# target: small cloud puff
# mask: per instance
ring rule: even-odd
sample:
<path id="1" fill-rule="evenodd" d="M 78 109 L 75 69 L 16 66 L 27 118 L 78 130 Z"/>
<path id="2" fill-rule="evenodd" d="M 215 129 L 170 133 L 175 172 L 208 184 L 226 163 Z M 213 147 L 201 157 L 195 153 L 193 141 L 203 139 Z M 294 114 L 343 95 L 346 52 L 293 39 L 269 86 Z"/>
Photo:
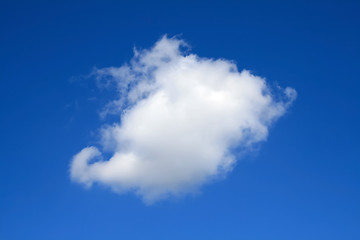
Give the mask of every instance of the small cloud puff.
<path id="1" fill-rule="evenodd" d="M 227 60 L 202 58 L 194 54 L 185 54 L 181 49 L 187 46 L 183 40 L 164 36 L 149 50 L 135 51 L 133 59 L 123 66 L 97 69 L 94 74 L 99 81 L 107 85 L 114 86 L 118 92 L 118 98 L 108 104 L 102 113 L 103 117 L 110 113 L 119 115 L 121 121 L 110 126 L 103 126 L 101 132 L 101 142 L 105 150 L 113 152 L 109 159 L 103 159 L 102 154 L 96 147 L 86 147 L 73 157 L 70 169 L 72 180 L 89 187 L 96 182 L 109 187 L 114 191 L 120 193 L 132 191 L 143 198 L 147 204 L 171 196 L 177 196 L 196 191 L 202 185 L 211 179 L 224 175 L 231 171 L 236 160 L 232 151 L 235 147 L 250 148 L 252 144 L 262 141 L 267 138 L 269 126 L 284 113 L 296 96 L 296 90 L 287 88 L 274 97 L 263 78 L 253 75 L 247 70 L 239 71 L 234 63 Z"/>

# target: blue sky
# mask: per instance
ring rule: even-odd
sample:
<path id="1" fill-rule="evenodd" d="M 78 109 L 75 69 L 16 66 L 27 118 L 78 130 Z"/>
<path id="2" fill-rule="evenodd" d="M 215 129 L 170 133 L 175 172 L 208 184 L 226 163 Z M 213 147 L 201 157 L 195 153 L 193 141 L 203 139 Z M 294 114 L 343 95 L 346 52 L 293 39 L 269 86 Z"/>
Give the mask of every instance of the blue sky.
<path id="1" fill-rule="evenodd" d="M 355 1 L 223 1 L 133 2 L 107 1 L 36 1 L 32 3 L 16 1 L 2 1 L 0 9 L 1 30 L 0 47 L 0 101 L 1 107 L 0 130 L 1 139 L 0 182 L 0 239 L 186 239 L 360 239 L 359 136 L 359 80 L 360 4 Z M 102 120 L 98 113 L 117 94 L 110 90 L 98 88 L 94 79 L 85 77 L 96 67 L 100 69 L 112 66 L 121 66 L 133 57 L 133 47 L 148 49 L 164 34 L 171 36 L 178 35 L 190 45 L 192 52 L 203 58 L 228 59 L 235 62 L 239 70 L 247 69 L 257 76 L 265 78 L 269 83 L 296 89 L 298 97 L 282 117 L 269 128 L 270 133 L 266 140 L 238 160 L 234 169 L 224 178 L 201 186 L 201 193 L 163 200 L 149 206 L 133 194 L 117 194 L 104 187 L 96 185 L 89 190 L 71 181 L 69 168 L 74 155 L 87 146 L 99 145 L 97 131 L 103 124 L 118 121 L 116 115 Z"/>

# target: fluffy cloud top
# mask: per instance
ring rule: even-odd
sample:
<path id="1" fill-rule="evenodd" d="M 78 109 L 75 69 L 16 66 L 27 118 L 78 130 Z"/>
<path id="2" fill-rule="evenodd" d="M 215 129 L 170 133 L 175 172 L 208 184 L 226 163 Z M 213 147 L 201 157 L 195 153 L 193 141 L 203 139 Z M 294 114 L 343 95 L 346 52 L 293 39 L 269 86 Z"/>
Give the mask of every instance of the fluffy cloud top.
<path id="1" fill-rule="evenodd" d="M 269 125 L 283 114 L 296 96 L 296 91 L 290 88 L 277 89 L 276 98 L 268 87 L 264 79 L 244 70 L 239 72 L 235 64 L 228 60 L 202 58 L 194 54 L 185 54 L 182 50 L 187 44 L 180 39 L 163 36 L 150 50 L 135 51 L 133 59 L 126 65 L 95 70 L 96 77 L 101 81 L 116 87 L 119 97 L 107 105 L 102 115 L 110 113 L 120 115 L 120 122 L 102 127 L 101 134 L 103 149 L 112 153 L 110 159 L 103 159 L 102 154 L 96 147 L 86 147 L 73 157 L 70 170 L 72 180 L 89 187 L 94 183 L 100 183 L 119 193 L 133 191 L 142 197 L 144 201 L 150 203 L 165 197 L 188 193 L 196 190 L 207 181 L 231 171 L 236 160 L 231 150 L 235 147 L 248 148 L 254 143 L 265 140 L 268 134 Z"/>

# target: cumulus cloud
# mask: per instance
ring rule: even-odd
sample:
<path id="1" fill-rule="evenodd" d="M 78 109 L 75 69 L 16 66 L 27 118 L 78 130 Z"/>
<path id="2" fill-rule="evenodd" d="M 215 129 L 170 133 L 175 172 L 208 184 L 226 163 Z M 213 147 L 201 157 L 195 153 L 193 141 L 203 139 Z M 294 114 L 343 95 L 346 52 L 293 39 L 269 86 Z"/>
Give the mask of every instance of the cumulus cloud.
<path id="1" fill-rule="evenodd" d="M 245 70 L 239 71 L 234 62 L 223 59 L 209 59 L 186 53 L 187 45 L 183 40 L 164 36 L 149 50 L 135 50 L 133 60 L 122 66 L 97 69 L 94 73 L 100 83 L 116 88 L 119 97 L 109 103 L 102 113 L 103 118 L 108 114 L 116 114 L 120 116 L 119 122 L 101 127 L 101 142 L 103 150 L 112 155 L 107 160 L 97 147 L 86 147 L 73 157 L 70 169 L 72 180 L 89 187 L 96 183 L 110 187 L 115 192 L 122 193 L 131 191 L 142 197 L 145 202 L 150 203 L 169 196 L 177 196 L 196 191 L 205 183 L 220 176 L 224 176 L 232 170 L 237 159 L 231 149 L 238 148 L 246 149 L 267 138 L 269 126 L 277 119 L 285 113 L 287 108 L 296 97 L 296 91 L 290 88 L 271 90 L 264 79 Z"/>

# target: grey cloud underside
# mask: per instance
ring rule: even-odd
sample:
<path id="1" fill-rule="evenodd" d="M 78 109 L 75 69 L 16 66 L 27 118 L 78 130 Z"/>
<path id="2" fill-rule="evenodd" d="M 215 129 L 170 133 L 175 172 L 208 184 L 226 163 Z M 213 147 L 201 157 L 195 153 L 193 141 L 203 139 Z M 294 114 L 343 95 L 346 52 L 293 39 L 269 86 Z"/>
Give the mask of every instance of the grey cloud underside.
<path id="1" fill-rule="evenodd" d="M 149 203 L 170 196 L 185 194 L 196 190 L 210 179 L 223 175 L 231 171 L 236 160 L 230 149 L 237 146 L 245 149 L 267 138 L 269 126 L 284 113 L 296 96 L 296 92 L 292 88 L 278 89 L 276 100 L 263 78 L 256 76 L 245 70 L 239 72 L 233 62 L 222 59 L 217 60 L 205 58 L 192 54 L 185 55 L 180 49 L 187 44 L 181 40 L 164 36 L 149 50 L 136 51 L 130 63 L 122 66 L 99 69 L 94 73 L 99 80 L 106 79 L 115 83 L 119 97 L 107 105 L 103 112 L 103 116 L 110 113 L 120 115 L 121 122 L 108 126 L 103 126 L 101 131 L 102 147 L 113 152 L 111 159 L 102 159 L 102 153 L 95 147 L 86 147 L 74 156 L 71 165 L 71 177 L 73 181 L 81 183 L 89 187 L 94 183 L 103 184 L 120 193 L 133 191 Z"/>

